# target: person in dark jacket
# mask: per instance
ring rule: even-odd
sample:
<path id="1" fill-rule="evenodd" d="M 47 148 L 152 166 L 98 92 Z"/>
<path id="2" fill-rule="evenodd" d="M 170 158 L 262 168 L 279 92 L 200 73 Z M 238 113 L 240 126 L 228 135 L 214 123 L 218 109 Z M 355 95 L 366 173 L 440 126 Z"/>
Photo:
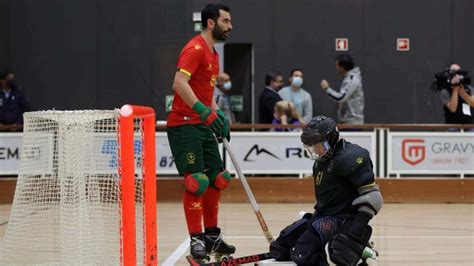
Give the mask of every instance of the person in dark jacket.
<path id="1" fill-rule="evenodd" d="M 265 76 L 265 88 L 262 92 L 259 99 L 259 123 L 267 124 L 271 124 L 274 118 L 274 107 L 277 102 L 283 100 L 278 93 L 278 91 L 283 85 L 283 77 L 281 72 L 268 72 Z"/>
<path id="2" fill-rule="evenodd" d="M 0 124 L 5 125 L 23 125 L 23 113 L 30 110 L 30 106 L 23 91 L 18 88 L 13 82 L 9 81 L 9 72 L 5 71 L 5 72 L 0 73 Z"/>

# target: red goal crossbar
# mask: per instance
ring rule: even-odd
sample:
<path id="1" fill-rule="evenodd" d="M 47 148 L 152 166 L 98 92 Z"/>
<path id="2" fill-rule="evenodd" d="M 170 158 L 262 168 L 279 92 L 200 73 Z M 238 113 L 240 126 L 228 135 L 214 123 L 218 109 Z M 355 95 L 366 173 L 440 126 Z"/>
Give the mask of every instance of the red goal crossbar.
<path id="1" fill-rule="evenodd" d="M 143 261 L 144 265 L 157 265 L 157 235 L 156 212 L 156 175 L 155 152 L 155 111 L 150 107 L 130 105 L 125 105 L 120 109 L 119 126 L 119 151 L 120 161 L 118 169 L 121 178 L 122 219 L 121 230 L 121 256 L 122 264 L 126 266 L 133 265 L 137 265 L 136 242 L 136 228 L 135 187 L 134 133 L 134 118 L 141 118 L 143 121 L 143 173 L 144 177 L 143 192 L 143 210 L 144 256 Z"/>

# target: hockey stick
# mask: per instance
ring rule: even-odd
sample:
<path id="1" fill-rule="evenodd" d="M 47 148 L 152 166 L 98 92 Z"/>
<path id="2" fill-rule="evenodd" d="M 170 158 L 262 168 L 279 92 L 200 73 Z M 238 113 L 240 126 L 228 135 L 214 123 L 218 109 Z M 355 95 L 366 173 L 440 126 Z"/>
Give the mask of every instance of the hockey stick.
<path id="1" fill-rule="evenodd" d="M 240 179 L 242 183 L 244 189 L 247 194 L 248 198 L 257 217 L 259 223 L 265 236 L 266 240 L 270 243 L 274 240 L 272 235 L 268 228 L 261 212 L 254 196 L 251 190 L 245 177 L 240 168 L 234 155 L 226 138 L 222 138 L 223 143 L 228 153 Z"/>
<path id="2" fill-rule="evenodd" d="M 187 256 L 186 258 L 190 264 L 192 266 L 232 266 L 236 265 L 252 263 L 257 262 L 263 260 L 271 259 L 272 258 L 270 254 L 271 253 L 262 253 L 260 254 L 245 256 L 237 258 L 230 257 L 227 261 L 216 262 L 204 263 L 200 263 L 194 260 L 191 255 Z"/>

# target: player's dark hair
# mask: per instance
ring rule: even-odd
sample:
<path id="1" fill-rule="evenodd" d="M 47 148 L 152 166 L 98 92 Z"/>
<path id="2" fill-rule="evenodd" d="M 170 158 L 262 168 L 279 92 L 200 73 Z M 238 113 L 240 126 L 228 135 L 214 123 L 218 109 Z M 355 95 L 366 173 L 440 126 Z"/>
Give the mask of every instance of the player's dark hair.
<path id="1" fill-rule="evenodd" d="M 347 71 L 352 70 L 354 67 L 354 61 L 352 57 L 348 54 L 341 54 L 336 57 L 336 61 L 337 60 L 339 66 L 343 68 Z"/>
<path id="2" fill-rule="evenodd" d="M 290 73 L 290 77 L 293 76 L 294 72 L 299 71 L 302 73 L 303 73 L 303 70 L 299 68 L 294 68 L 296 69 L 292 69 Z"/>
<path id="3" fill-rule="evenodd" d="M 211 19 L 217 23 L 217 21 L 220 15 L 220 10 L 223 10 L 230 13 L 230 9 L 228 6 L 221 4 L 209 4 L 205 6 L 201 12 L 201 18 L 202 26 L 203 28 L 207 28 L 207 19 Z"/>
<path id="4" fill-rule="evenodd" d="M 265 75 L 265 86 L 269 86 L 270 85 L 272 81 L 276 81 L 276 77 L 281 76 L 282 76 L 282 73 L 280 71 L 276 71 L 274 72 L 267 72 Z"/>

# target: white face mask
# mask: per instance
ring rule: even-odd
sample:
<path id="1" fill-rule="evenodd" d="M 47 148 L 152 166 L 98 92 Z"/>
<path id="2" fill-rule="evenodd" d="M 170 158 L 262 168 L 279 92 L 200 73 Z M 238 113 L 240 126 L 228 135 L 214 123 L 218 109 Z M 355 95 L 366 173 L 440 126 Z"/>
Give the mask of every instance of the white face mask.
<path id="1" fill-rule="evenodd" d="M 232 88 L 232 84 L 231 81 L 228 81 L 223 84 L 223 88 L 226 90 L 230 90 Z"/>
<path id="2" fill-rule="evenodd" d="M 293 77 L 292 80 L 291 84 L 296 87 L 300 87 L 303 83 L 303 78 L 301 77 L 295 76 L 297 77 Z"/>

